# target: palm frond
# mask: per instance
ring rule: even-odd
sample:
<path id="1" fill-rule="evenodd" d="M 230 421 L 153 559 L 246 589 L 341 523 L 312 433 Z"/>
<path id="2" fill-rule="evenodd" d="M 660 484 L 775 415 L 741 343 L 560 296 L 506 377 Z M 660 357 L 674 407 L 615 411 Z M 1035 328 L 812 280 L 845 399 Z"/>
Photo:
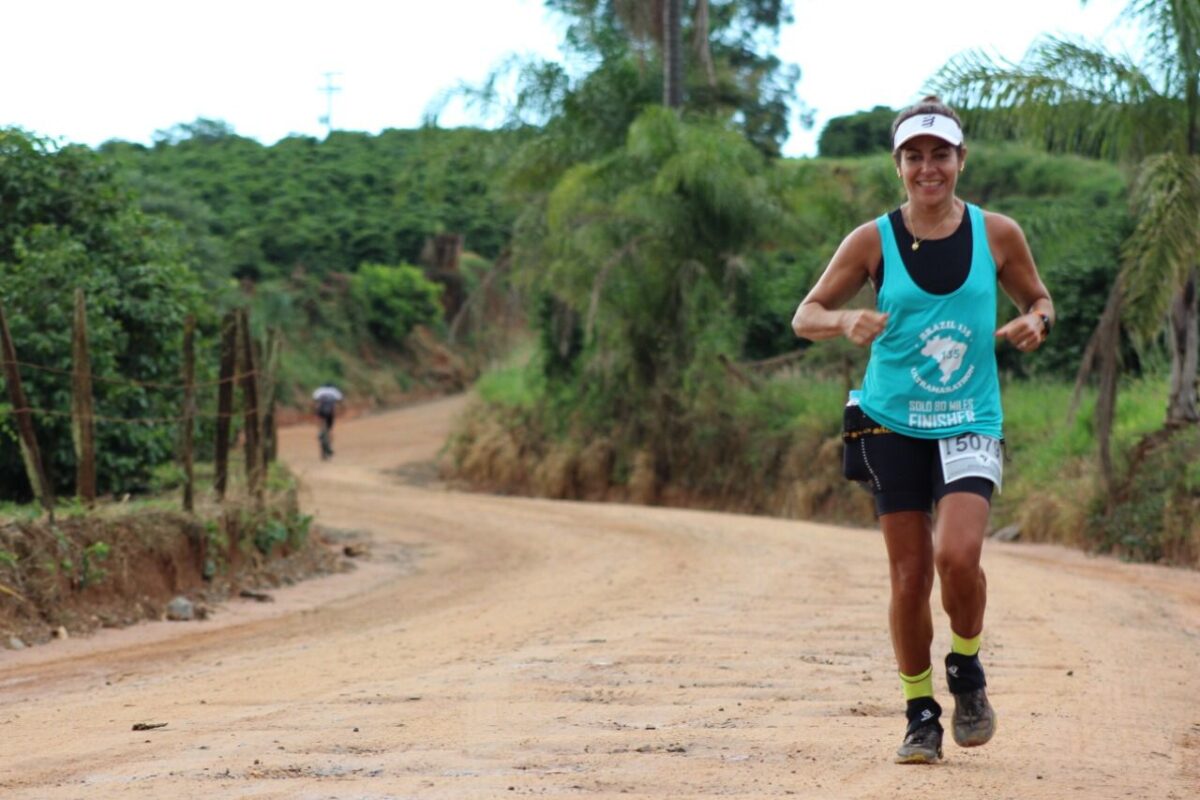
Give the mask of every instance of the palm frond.
<path id="1" fill-rule="evenodd" d="M 1139 57 L 1144 71 L 1153 77 L 1163 94 L 1182 103 L 1184 122 L 1182 128 L 1184 151 L 1193 154 L 1200 152 L 1200 3 L 1196 0 L 1132 0 L 1120 17 L 1139 26 L 1141 39 Z"/>
<path id="2" fill-rule="evenodd" d="M 1122 16 L 1139 25 L 1141 29 L 1144 61 L 1172 74 L 1172 86 L 1179 88 L 1178 79 L 1186 79 L 1187 75 L 1196 73 L 1200 55 L 1200 4 L 1195 0 L 1133 0 Z"/>
<path id="3" fill-rule="evenodd" d="M 1130 59 L 1090 47 L 1080 41 L 1044 36 L 1034 44 L 1020 62 L 995 57 L 982 50 L 968 51 L 953 58 L 942 70 L 933 83 L 940 92 L 953 95 L 960 105 L 984 108 L 1003 108 L 1025 103 L 1042 104 L 1069 101 L 1136 103 L 1155 93 L 1149 80 Z"/>
<path id="4" fill-rule="evenodd" d="M 1157 332 L 1171 300 L 1200 261 L 1200 158 L 1167 153 L 1147 158 L 1143 163 L 1131 193 L 1138 225 L 1123 247 L 1124 265 L 1122 275 L 1126 296 L 1126 320 L 1133 334 L 1145 339 Z"/>
<path id="5" fill-rule="evenodd" d="M 979 50 L 963 53 L 951 60 L 932 81 L 932 88 L 952 104 L 969 109 L 983 109 L 990 112 L 981 119 L 986 134 L 988 126 L 1034 140 L 1055 150 L 1091 153 L 1111 158 L 1134 157 L 1164 149 L 1164 143 L 1178 136 L 1179 129 L 1174 101 L 1157 90 L 1148 75 L 1127 56 L 1110 54 L 1078 40 L 1043 36 L 1020 62 L 1007 61 Z"/>

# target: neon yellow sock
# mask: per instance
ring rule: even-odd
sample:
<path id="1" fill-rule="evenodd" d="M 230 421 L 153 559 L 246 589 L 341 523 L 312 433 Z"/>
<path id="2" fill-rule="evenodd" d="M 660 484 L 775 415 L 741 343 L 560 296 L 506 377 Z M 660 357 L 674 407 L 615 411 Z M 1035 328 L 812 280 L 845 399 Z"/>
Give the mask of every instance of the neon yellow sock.
<path id="1" fill-rule="evenodd" d="M 965 638 L 960 636 L 952 630 L 952 652 L 958 654 L 969 657 L 975 655 L 979 652 L 982 633 L 970 638 Z"/>
<path id="2" fill-rule="evenodd" d="M 902 682 L 905 699 L 907 701 L 919 698 L 933 696 L 932 665 L 917 675 L 912 676 L 899 673 Z"/>

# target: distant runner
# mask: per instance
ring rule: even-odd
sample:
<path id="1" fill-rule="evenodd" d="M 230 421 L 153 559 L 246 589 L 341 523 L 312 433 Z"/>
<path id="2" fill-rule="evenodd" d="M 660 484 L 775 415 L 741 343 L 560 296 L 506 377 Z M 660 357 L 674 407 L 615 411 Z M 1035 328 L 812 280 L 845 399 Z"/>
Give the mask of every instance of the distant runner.
<path id="1" fill-rule="evenodd" d="M 336 414 L 337 405 L 344 399 L 342 394 L 331 382 L 326 382 L 314 391 L 312 397 L 314 405 L 314 411 L 319 419 L 320 428 L 318 436 L 323 460 L 333 457 L 332 442 L 332 430 Z"/>
<path id="2" fill-rule="evenodd" d="M 941 580 L 942 604 L 949 617 L 953 645 L 945 660 L 948 687 L 955 699 L 952 735 L 965 748 L 989 742 L 997 726 L 979 656 L 986 600 L 986 579 L 979 562 L 993 493 L 1002 483 L 1002 410 L 994 342 L 1003 339 L 1024 353 L 1037 350 L 1052 329 L 1055 309 L 1017 222 L 962 201 L 954 194 L 967 152 L 958 115 L 933 95 L 899 113 L 893 125 L 893 158 L 907 194 L 906 204 L 851 231 L 793 317 L 795 334 L 815 341 L 840 336 L 872 349 L 861 390 L 852 393 L 844 413 L 845 477 L 870 484 L 889 559 L 891 587 L 890 630 L 906 702 L 907 730 L 896 759 L 900 763 L 933 763 L 942 757 L 941 707 L 934 699 L 931 656 L 933 629 L 930 601 L 935 567 Z M 996 330 L 997 281 L 1023 314 Z M 875 309 L 841 309 L 869 280 L 877 292 Z"/>

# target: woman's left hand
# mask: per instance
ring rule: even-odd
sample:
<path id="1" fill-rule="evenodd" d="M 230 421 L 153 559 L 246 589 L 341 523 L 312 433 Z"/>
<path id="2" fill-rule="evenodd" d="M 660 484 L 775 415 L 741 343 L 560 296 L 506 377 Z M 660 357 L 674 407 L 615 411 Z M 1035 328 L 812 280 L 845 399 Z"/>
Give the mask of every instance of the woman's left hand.
<path id="1" fill-rule="evenodd" d="M 1031 352 L 1037 349 L 1045 339 L 1045 329 L 1041 318 L 1038 314 L 1028 313 L 1012 320 L 997 330 L 995 334 L 997 338 L 1005 338 L 1015 347 L 1024 352 Z"/>

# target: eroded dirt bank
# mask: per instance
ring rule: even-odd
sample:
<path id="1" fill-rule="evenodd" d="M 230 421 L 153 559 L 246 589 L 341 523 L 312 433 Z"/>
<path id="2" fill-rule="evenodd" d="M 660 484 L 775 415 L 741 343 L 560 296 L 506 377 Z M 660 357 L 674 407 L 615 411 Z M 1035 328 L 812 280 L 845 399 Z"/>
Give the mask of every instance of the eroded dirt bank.
<path id="1" fill-rule="evenodd" d="M 273 798 L 712 797 L 1192 798 L 1200 787 L 1200 575 L 1194 572 L 1122 564 L 1057 548 L 988 543 L 984 556 L 991 592 L 985 648 L 1001 729 L 992 744 L 969 752 L 947 745 L 947 762 L 932 768 L 897 767 L 888 761 L 903 728 L 886 627 L 886 565 L 875 533 L 762 518 L 628 506 L 549 502 L 446 492 L 434 483 L 432 463 L 461 398 L 338 424 L 336 458 L 320 463 L 311 427 L 284 431 L 282 451 L 307 486 L 302 501 L 325 525 L 373 534 L 373 556 L 360 570 L 282 590 L 273 605 L 229 604 L 206 623 L 157 623 L 0 655 L 0 796 L 7 798 Z M 944 616 L 937 615 L 937 650 L 948 644 Z M 137 723 L 168 724 L 134 732 Z"/>

